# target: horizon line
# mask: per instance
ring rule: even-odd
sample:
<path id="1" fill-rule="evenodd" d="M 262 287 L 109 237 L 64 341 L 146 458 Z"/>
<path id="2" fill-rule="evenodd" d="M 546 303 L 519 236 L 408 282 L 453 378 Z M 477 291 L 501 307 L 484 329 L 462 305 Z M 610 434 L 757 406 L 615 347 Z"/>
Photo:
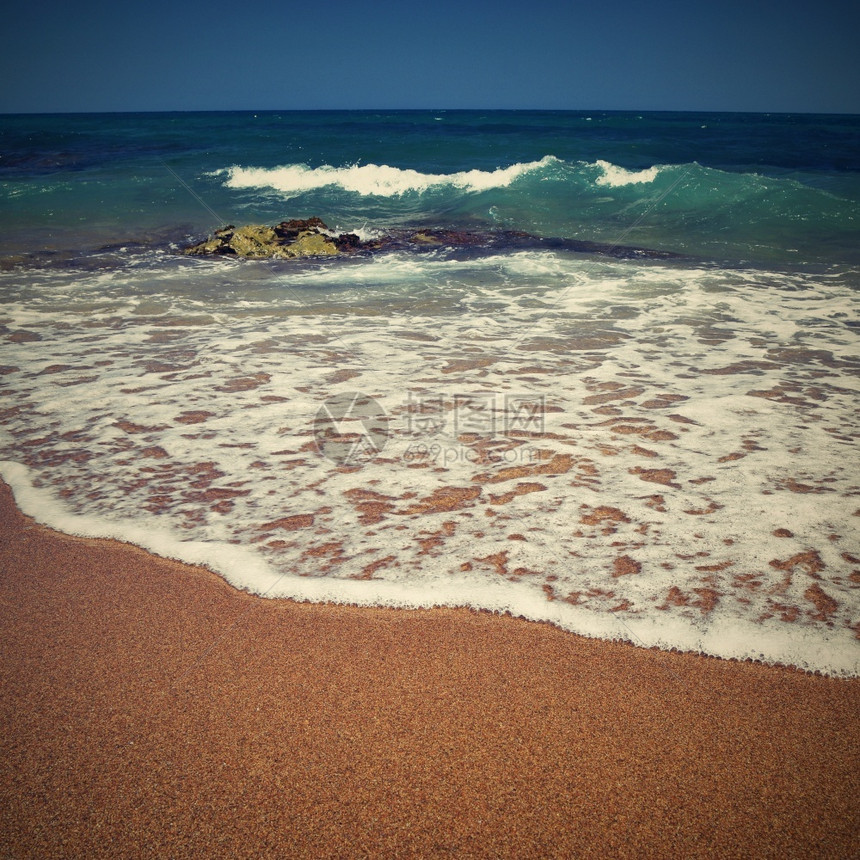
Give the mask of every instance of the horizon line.
<path id="1" fill-rule="evenodd" d="M 843 111 L 789 110 L 771 110 L 691 108 L 677 109 L 663 108 L 569 108 L 523 107 L 369 107 L 307 108 L 202 108 L 180 109 L 143 109 L 49 110 L 0 111 L 0 117 L 21 116 L 97 115 L 176 114 L 250 113 L 257 114 L 300 113 L 432 113 L 436 112 L 449 113 L 483 112 L 488 113 L 626 113 L 656 114 L 663 113 L 684 114 L 727 114 L 836 116 L 860 116 L 860 112 Z"/>

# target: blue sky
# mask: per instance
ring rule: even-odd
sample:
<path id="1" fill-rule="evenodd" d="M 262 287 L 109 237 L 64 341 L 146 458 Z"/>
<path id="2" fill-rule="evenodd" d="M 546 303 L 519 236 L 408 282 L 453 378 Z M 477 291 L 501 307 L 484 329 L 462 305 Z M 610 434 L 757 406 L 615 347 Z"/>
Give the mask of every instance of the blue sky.
<path id="1" fill-rule="evenodd" d="M 837 0 L 752 0 L 703 3 L 684 0 L 561 2 L 557 0 L 439 0 L 423 3 L 384 0 L 242 3 L 237 0 L 130 3 L 102 0 L 31 2 L 14 3 L 4 13 L 4 46 L 0 58 L 0 112 L 54 111 L 385 108 L 505 108 L 778 111 L 860 113 L 860 3 Z"/>

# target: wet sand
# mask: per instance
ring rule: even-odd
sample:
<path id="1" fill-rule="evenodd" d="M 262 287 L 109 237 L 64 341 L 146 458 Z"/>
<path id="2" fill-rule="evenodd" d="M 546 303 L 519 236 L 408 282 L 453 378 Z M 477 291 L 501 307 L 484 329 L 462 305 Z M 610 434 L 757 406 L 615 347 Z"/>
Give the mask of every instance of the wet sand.
<path id="1" fill-rule="evenodd" d="M 855 857 L 860 855 L 860 680 L 825 679 L 790 669 L 648 650 L 577 637 L 546 625 L 462 610 L 398 611 L 265 601 L 237 592 L 212 573 L 157 558 L 126 544 L 61 536 L 20 515 L 5 484 L 0 496 L 0 857 L 540 857 Z"/>

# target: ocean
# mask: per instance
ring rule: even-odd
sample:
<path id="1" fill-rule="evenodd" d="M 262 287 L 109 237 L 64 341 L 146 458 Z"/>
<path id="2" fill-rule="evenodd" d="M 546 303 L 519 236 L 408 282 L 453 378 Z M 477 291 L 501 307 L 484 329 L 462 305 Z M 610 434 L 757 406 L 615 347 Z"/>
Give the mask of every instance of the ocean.
<path id="1" fill-rule="evenodd" d="M 860 677 L 860 475 L 858 449 L 860 233 L 860 117 L 762 114 L 494 111 L 341 111 L 0 116 L 0 471 L 25 513 L 67 533 L 117 538 L 170 557 L 208 566 L 235 586 L 264 596 L 397 607 L 465 606 L 549 622 L 571 632 L 654 647 L 790 665 L 835 676 Z M 443 242 L 344 257 L 278 261 L 186 256 L 180 250 L 227 224 L 269 224 L 311 216 L 365 239 L 404 229 L 458 231 L 501 239 L 467 247 Z"/>

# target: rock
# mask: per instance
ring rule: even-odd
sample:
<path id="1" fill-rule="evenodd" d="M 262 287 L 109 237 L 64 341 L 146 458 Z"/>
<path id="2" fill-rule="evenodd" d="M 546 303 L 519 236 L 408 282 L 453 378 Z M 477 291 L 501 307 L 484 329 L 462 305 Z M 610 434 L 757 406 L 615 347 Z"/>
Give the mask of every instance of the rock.
<path id="1" fill-rule="evenodd" d="M 325 223 L 318 216 L 305 220 L 284 221 L 273 227 L 262 225 L 248 225 L 237 228 L 233 225 L 228 225 L 215 231 L 211 238 L 185 249 L 184 254 L 197 256 L 214 255 L 224 255 L 252 259 L 289 259 L 339 255 L 364 250 L 364 245 L 356 234 L 344 234 L 338 237 L 331 236 Z"/>
<path id="2" fill-rule="evenodd" d="M 320 233 L 303 232 L 291 243 L 277 249 L 275 256 L 281 258 L 290 258 L 316 256 L 334 256 L 341 252 L 332 239 Z"/>
<path id="3" fill-rule="evenodd" d="M 251 259 L 292 259 L 314 257 L 328 257 L 385 251 L 404 250 L 418 252 L 444 248 L 462 255 L 482 255 L 517 250 L 551 250 L 586 253 L 623 258 L 651 257 L 664 259 L 678 256 L 671 253 L 560 238 L 544 238 L 517 231 L 497 231 L 475 232 L 444 229 L 394 230 L 371 241 L 363 241 L 355 234 L 349 233 L 333 236 L 324 222 L 318 217 L 281 221 L 273 227 L 262 225 L 248 225 L 238 228 L 228 225 L 214 232 L 211 238 L 185 249 L 183 253 L 190 255 L 225 255 Z"/>
<path id="4" fill-rule="evenodd" d="M 0 271 L 10 271 L 16 267 L 24 264 L 28 261 L 28 257 L 23 255 L 9 255 L 7 256 L 0 257 Z"/>
<path id="5" fill-rule="evenodd" d="M 338 236 L 334 241 L 338 250 L 342 253 L 348 253 L 365 250 L 369 249 L 376 246 L 372 243 L 363 243 L 358 235 L 351 233 L 346 233 Z"/>
<path id="6" fill-rule="evenodd" d="M 436 236 L 426 231 L 420 231 L 415 233 L 410 237 L 413 242 L 424 244 L 441 245 L 442 241 Z"/>
<path id="7" fill-rule="evenodd" d="M 258 259 L 272 257 L 277 247 L 277 238 L 273 229 L 269 227 L 260 225 L 248 225 L 237 229 L 233 232 L 228 241 L 229 246 L 238 256 Z"/>
<path id="8" fill-rule="evenodd" d="M 279 238 L 287 240 L 294 240 L 302 233 L 327 231 L 329 227 L 319 218 L 315 216 L 306 220 L 296 220 L 284 221 L 273 228 Z"/>
<path id="9" fill-rule="evenodd" d="M 184 253 L 191 255 L 228 255 L 251 259 L 284 259 L 314 256 L 331 256 L 340 253 L 339 247 L 334 239 L 322 231 L 328 229 L 321 219 L 315 217 L 307 220 L 284 221 L 274 227 L 262 225 L 248 225 L 237 228 L 233 225 L 228 225 L 214 232 L 212 237 L 203 242 L 185 249 Z M 349 235 L 344 243 L 345 248 L 358 247 Z"/>

